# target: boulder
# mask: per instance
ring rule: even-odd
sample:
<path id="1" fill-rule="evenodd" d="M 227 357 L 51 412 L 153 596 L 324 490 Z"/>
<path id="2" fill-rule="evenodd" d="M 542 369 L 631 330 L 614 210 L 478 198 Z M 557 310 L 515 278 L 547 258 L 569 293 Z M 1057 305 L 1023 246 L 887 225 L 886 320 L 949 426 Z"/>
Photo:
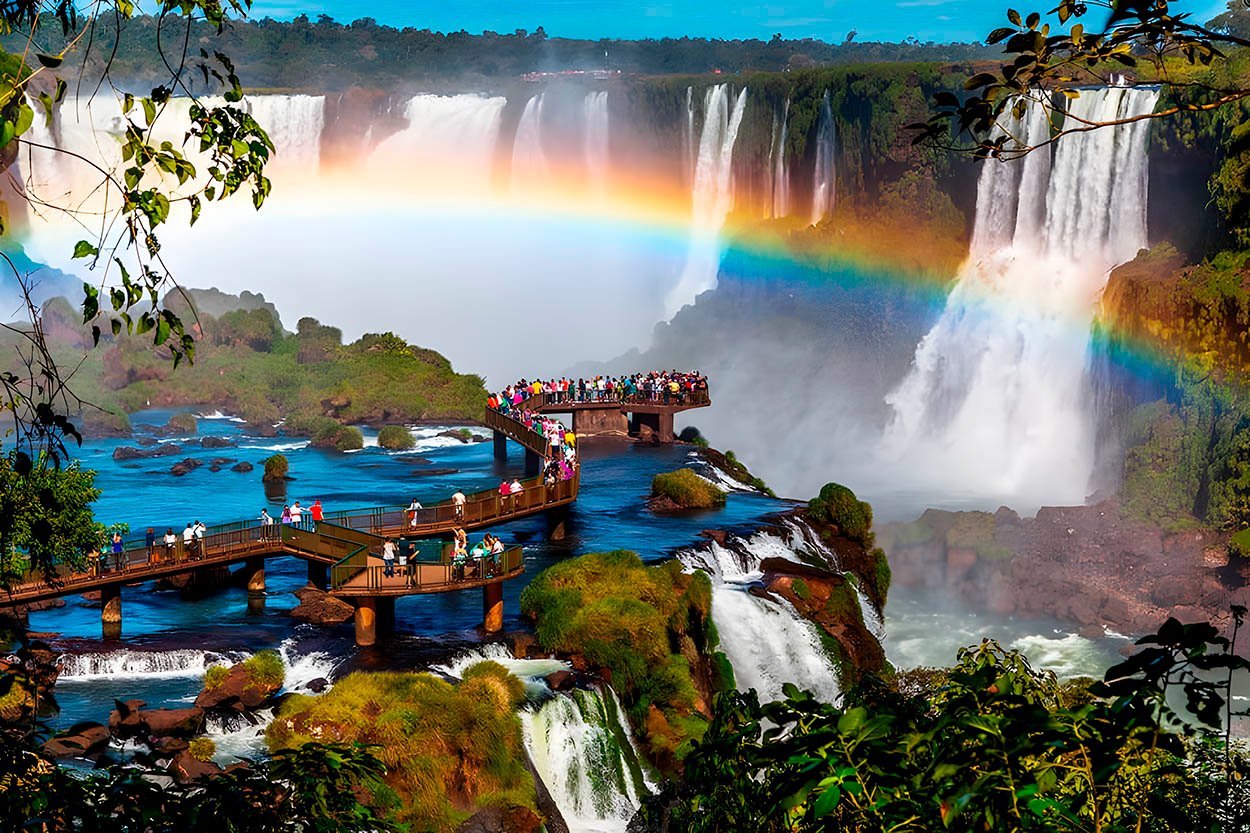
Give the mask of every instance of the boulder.
<path id="1" fill-rule="evenodd" d="M 201 437 L 199 442 L 200 446 L 205 449 L 218 449 L 223 448 L 234 447 L 238 444 L 229 438 L 212 436 Z"/>
<path id="2" fill-rule="evenodd" d="M 156 446 L 159 442 L 156 438 L 152 437 L 141 436 L 134 439 L 141 447 L 151 447 Z"/>
<path id="3" fill-rule="evenodd" d="M 208 462 L 210 465 L 219 467 L 229 465 L 235 462 L 234 458 L 218 457 L 220 458 L 214 458 Z"/>
<path id="4" fill-rule="evenodd" d="M 167 736 L 152 739 L 150 743 L 151 750 L 156 754 L 162 756 L 173 756 L 188 749 L 189 747 L 189 742 L 182 738 Z"/>
<path id="5" fill-rule="evenodd" d="M 309 586 L 294 591 L 301 603 L 290 611 L 290 615 L 298 620 L 314 624 L 325 625 L 341 624 L 353 620 L 355 613 L 353 606 L 317 588 Z"/>
<path id="6" fill-rule="evenodd" d="M 575 686 L 575 677 L 573 673 L 567 670 L 560 670 L 550 674 L 545 677 L 547 684 L 552 691 L 558 692 L 572 690 Z"/>
<path id="7" fill-rule="evenodd" d="M 245 461 L 244 462 L 240 462 L 231 467 L 231 471 L 242 473 L 252 472 L 254 465 Z"/>
<path id="8" fill-rule="evenodd" d="M 110 738 L 110 733 L 108 728 L 98 723 L 89 722 L 77 724 L 66 731 L 46 741 L 43 745 L 44 752 L 54 758 L 92 758 L 97 756 L 107 748 Z"/>
<path id="9" fill-rule="evenodd" d="M 212 689 L 205 689 L 196 697 L 195 706 L 201 709 L 210 710 L 244 712 L 253 710 L 269 705 L 280 687 L 253 680 L 243 664 L 239 663 L 231 667 L 220 684 Z"/>
<path id="10" fill-rule="evenodd" d="M 122 446 L 115 449 L 112 456 L 115 461 L 121 461 L 156 458 L 176 455 L 183 452 L 182 447 L 174 443 L 166 443 L 147 448 L 141 448 Z"/>
<path id="11" fill-rule="evenodd" d="M 482 807 L 457 828 L 457 833 L 538 833 L 543 827 L 543 820 L 533 810 L 514 805 L 500 807 L 496 806 Z"/>
<path id="12" fill-rule="evenodd" d="M 531 633 L 523 631 L 510 631 L 504 635 L 503 639 L 515 657 L 519 659 L 524 659 L 529 657 L 532 651 L 539 655 L 536 637 Z"/>
<path id="13" fill-rule="evenodd" d="M 223 772 L 220 766 L 211 761 L 205 762 L 199 761 L 192 757 L 189 750 L 183 750 L 175 755 L 169 769 L 174 778 L 181 783 L 188 783 L 217 775 Z"/>
<path id="14" fill-rule="evenodd" d="M 136 737 L 143 731 L 141 719 L 141 709 L 146 705 L 145 701 L 134 699 L 124 701 L 116 700 L 114 704 L 118 707 L 112 711 L 109 718 L 108 727 L 111 734 L 120 741 Z"/>
<path id="15" fill-rule="evenodd" d="M 203 709 L 192 707 L 180 709 L 171 709 L 165 708 L 139 711 L 139 720 L 147 735 L 153 737 L 173 737 L 190 738 L 201 733 L 204 725 L 204 714 Z"/>
<path id="16" fill-rule="evenodd" d="M 327 690 L 330 684 L 328 680 L 323 677 L 319 677 L 312 680 L 305 684 L 304 688 L 309 691 L 315 694 L 320 694 Z"/>
<path id="17" fill-rule="evenodd" d="M 202 462 L 192 458 L 187 458 L 171 466 L 170 473 L 174 476 L 182 476 L 201 466 Z"/>

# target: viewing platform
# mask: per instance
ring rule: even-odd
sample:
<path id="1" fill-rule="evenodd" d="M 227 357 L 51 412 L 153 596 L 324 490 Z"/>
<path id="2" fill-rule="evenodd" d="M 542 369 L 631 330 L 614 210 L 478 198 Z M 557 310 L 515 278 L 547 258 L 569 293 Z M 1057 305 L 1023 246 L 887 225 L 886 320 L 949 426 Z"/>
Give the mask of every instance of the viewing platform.
<path id="1" fill-rule="evenodd" d="M 524 408 L 544 415 L 568 413 L 572 415 L 572 431 L 578 438 L 603 434 L 627 435 L 635 438 L 647 431 L 659 443 L 675 442 L 674 415 L 684 411 L 711 406 L 709 390 L 697 390 L 646 394 L 620 395 L 615 392 L 588 391 L 584 399 L 572 390 L 566 392 L 534 394 L 515 407 Z"/>
<path id="2" fill-rule="evenodd" d="M 448 499 L 415 511 L 397 505 L 329 512 L 319 521 L 305 520 L 299 524 L 262 524 L 258 519 L 206 527 L 204 535 L 186 546 L 181 537 L 169 547 L 159 539 L 151 549 L 140 539 L 124 543 L 122 553 L 102 553 L 85 572 L 62 564 L 53 575 L 31 574 L 12 584 L 0 599 L 0 610 L 93 591 L 101 593 L 103 630 L 106 637 L 119 637 L 122 623 L 121 586 L 243 564 L 251 606 L 264 604 L 264 560 L 287 555 L 307 562 L 309 583 L 355 606 L 356 643 L 373 645 L 380 632 L 392 630 L 396 597 L 483 589 L 483 627 L 488 633 L 503 629 L 503 583 L 525 572 L 521 547 L 506 548 L 501 554 L 456 564 L 451 543 L 432 539 L 450 537 L 459 529 L 469 532 L 541 514 L 546 515 L 552 537 L 562 537 L 569 507 L 578 497 L 581 470 L 574 465 L 572 478 L 548 483 L 538 476 L 521 480 L 521 491 L 502 496 L 496 488 L 468 494 L 461 506 Z M 526 448 L 527 455 L 548 453 L 547 439 L 510 417 L 488 411 L 487 422 Z M 396 564 L 390 576 L 381 555 L 388 537 L 411 555 L 404 571 Z"/>

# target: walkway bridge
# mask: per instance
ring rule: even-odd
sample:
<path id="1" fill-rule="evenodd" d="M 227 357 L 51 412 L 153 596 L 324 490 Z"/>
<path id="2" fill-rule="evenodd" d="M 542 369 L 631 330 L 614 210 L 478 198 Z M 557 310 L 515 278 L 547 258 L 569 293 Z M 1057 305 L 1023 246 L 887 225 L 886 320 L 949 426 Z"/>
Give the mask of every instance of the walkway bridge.
<path id="1" fill-rule="evenodd" d="M 602 434 L 640 436 L 648 433 L 659 443 L 675 442 L 674 415 L 691 409 L 711 406 L 710 394 L 707 389 L 675 392 L 639 393 L 628 396 L 617 392 L 586 391 L 584 399 L 571 389 L 567 392 L 534 394 L 513 409 L 526 409 L 543 414 L 572 414 L 572 432 L 580 438 Z M 497 456 L 500 456 L 500 434 L 497 430 L 495 435 Z M 527 455 L 527 472 L 531 473 L 531 460 Z"/>
<path id="2" fill-rule="evenodd" d="M 289 555 L 307 561 L 310 583 L 355 605 L 356 643 L 368 646 L 393 626 L 395 597 L 483 589 L 484 629 L 492 633 L 502 628 L 503 609 L 502 583 L 524 572 L 521 547 L 508 548 L 497 559 L 486 558 L 464 565 L 452 564 L 452 544 L 432 539 L 451 536 L 458 527 L 468 532 L 541 514 L 546 514 L 553 537 L 562 537 L 569 507 L 578 497 L 581 469 L 575 466 L 573 478 L 547 486 L 539 476 L 522 480 L 523 491 L 503 497 L 496 488 L 469 494 L 460 508 L 449 499 L 415 511 L 395 506 L 328 512 L 322 521 L 264 525 L 255 520 L 209 526 L 203 537 L 187 548 L 180 539 L 169 548 L 159 540 L 151 550 L 140 540 L 127 541 L 121 554 L 103 554 L 91 570 L 83 572 L 62 564 L 53 575 L 33 573 L 12 584 L 0 603 L 0 608 L 26 605 L 68 595 L 99 591 L 103 603 L 102 622 L 106 638 L 121 635 L 121 586 L 208 569 L 244 565 L 251 599 L 263 605 L 264 559 Z M 548 454 L 547 439 L 511 417 L 489 410 L 484 421 L 496 432 L 524 446 L 527 456 Z M 406 571 L 388 576 L 380 553 L 387 537 L 412 551 Z"/>

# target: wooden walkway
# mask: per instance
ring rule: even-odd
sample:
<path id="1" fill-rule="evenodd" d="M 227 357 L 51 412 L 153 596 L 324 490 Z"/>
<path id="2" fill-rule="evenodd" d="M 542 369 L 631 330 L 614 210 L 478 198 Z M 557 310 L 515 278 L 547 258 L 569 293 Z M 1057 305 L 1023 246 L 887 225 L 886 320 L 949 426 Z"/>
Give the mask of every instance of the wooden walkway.
<path id="1" fill-rule="evenodd" d="M 121 554 L 106 553 L 90 571 L 75 571 L 66 566 L 51 576 L 32 574 L 13 584 L 0 600 L 0 608 L 18 606 L 96 590 L 115 593 L 120 586 L 240 563 L 262 563 L 265 558 L 292 555 L 329 571 L 329 593 L 342 597 L 383 597 L 449 592 L 499 584 L 524 572 L 521 547 L 510 547 L 496 559 L 484 559 L 461 566 L 451 564 L 451 545 L 425 539 L 449 536 L 458 528 L 468 532 L 556 510 L 564 510 L 578 498 L 581 471 L 575 467 L 574 477 L 547 487 L 540 476 L 522 480 L 523 492 L 502 497 L 496 488 L 470 494 L 459 508 L 449 499 L 413 512 L 397 505 L 326 513 L 322 521 L 262 526 L 259 521 L 245 521 L 208 527 L 204 537 L 188 548 L 180 540 L 167 549 L 160 539 L 151 551 L 142 541 L 129 541 Z M 516 420 L 488 410 L 485 423 L 525 447 L 527 453 L 547 456 L 547 439 Z M 387 537 L 419 542 L 405 573 L 386 576 L 381 556 L 382 545 Z"/>

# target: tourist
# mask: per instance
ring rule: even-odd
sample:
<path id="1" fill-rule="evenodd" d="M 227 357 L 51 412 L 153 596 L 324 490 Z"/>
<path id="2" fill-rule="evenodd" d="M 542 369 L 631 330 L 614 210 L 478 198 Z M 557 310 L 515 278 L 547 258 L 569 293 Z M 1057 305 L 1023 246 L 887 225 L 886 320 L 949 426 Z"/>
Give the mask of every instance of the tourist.
<path id="1" fill-rule="evenodd" d="M 184 556 L 190 557 L 194 558 L 194 529 L 192 524 L 188 523 L 182 534 L 182 540 L 184 552 Z"/>
<path id="2" fill-rule="evenodd" d="M 263 508 L 259 516 L 259 520 L 261 527 L 261 536 L 260 540 L 265 541 L 271 537 L 273 521 L 266 508 Z"/>
<path id="3" fill-rule="evenodd" d="M 385 540 L 382 550 L 382 558 L 384 565 L 384 569 L 383 573 L 384 577 L 389 578 L 394 577 L 394 566 L 396 555 L 396 550 L 394 542 L 388 536 Z"/>
<path id="4" fill-rule="evenodd" d="M 123 555 L 123 541 L 120 532 L 115 531 L 112 537 L 112 546 L 111 548 L 114 559 L 114 569 L 120 571 L 122 567 Z"/>
<path id="5" fill-rule="evenodd" d="M 155 560 L 156 556 L 156 535 L 154 528 L 150 527 L 146 529 L 145 540 L 145 545 L 147 549 L 149 560 Z"/>
<path id="6" fill-rule="evenodd" d="M 451 498 L 454 510 L 454 516 L 457 521 L 462 521 L 464 517 L 465 507 L 467 499 L 463 492 L 458 489 Z"/>
<path id="7" fill-rule="evenodd" d="M 524 487 L 519 479 L 514 479 L 510 485 L 510 494 L 514 495 L 519 494 L 524 490 Z"/>
<path id="8" fill-rule="evenodd" d="M 283 510 L 280 517 L 280 522 L 283 524 L 290 524 L 292 521 L 292 517 L 291 506 L 284 504 Z"/>
<path id="9" fill-rule="evenodd" d="M 397 557 L 400 577 L 407 581 L 408 573 L 408 549 L 407 545 L 401 542 L 398 548 Z"/>
<path id="10" fill-rule="evenodd" d="M 196 519 L 193 529 L 197 556 L 201 558 L 206 555 L 205 542 L 206 526 Z"/>
<path id="11" fill-rule="evenodd" d="M 500 511 L 503 512 L 509 511 L 510 505 L 509 497 L 511 492 L 510 484 L 506 477 L 501 480 L 498 490 L 500 498 Z"/>
<path id="12" fill-rule="evenodd" d="M 298 500 L 290 507 L 290 522 L 296 526 L 300 526 L 302 522 L 303 509 Z"/>
<path id="13" fill-rule="evenodd" d="M 414 496 L 407 510 L 410 516 L 410 521 L 409 526 L 415 529 L 418 525 L 418 513 L 423 508 L 421 503 Z"/>
<path id="14" fill-rule="evenodd" d="M 310 510 L 311 518 L 314 523 L 321 523 L 324 519 L 324 514 L 322 504 L 319 498 L 315 500 L 315 501 Z"/>
<path id="15" fill-rule="evenodd" d="M 174 558 L 177 538 L 171 526 L 167 531 L 163 538 L 165 550 L 165 555 L 167 560 Z"/>

